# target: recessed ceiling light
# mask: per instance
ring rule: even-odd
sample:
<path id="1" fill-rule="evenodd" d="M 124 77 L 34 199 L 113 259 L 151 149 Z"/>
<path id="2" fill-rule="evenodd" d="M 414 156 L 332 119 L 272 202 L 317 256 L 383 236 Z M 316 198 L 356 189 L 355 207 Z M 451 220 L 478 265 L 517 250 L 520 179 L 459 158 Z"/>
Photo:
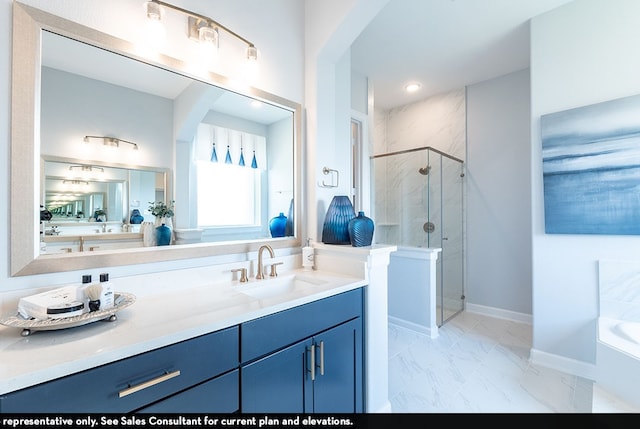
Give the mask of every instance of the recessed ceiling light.
<path id="1" fill-rule="evenodd" d="M 418 83 L 410 83 L 406 85 L 405 84 L 404 90 L 405 88 L 405 91 L 410 93 L 415 92 L 421 88 L 421 85 Z"/>

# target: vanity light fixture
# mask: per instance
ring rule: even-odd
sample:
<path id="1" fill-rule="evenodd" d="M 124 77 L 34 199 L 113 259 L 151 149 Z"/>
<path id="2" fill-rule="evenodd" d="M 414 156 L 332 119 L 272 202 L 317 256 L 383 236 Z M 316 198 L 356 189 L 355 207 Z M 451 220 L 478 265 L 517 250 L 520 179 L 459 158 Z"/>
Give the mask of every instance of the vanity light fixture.
<path id="1" fill-rule="evenodd" d="M 74 170 L 78 169 L 83 172 L 90 172 L 99 171 L 100 173 L 104 173 L 104 168 L 96 166 L 88 165 L 71 165 L 69 168 L 70 171 L 74 171 Z"/>
<path id="2" fill-rule="evenodd" d="M 102 140 L 103 145 L 111 147 L 119 147 L 121 143 L 127 144 L 132 146 L 134 150 L 138 150 L 138 144 L 128 141 L 113 137 L 101 136 L 84 136 L 84 142 L 89 144 L 92 139 Z"/>
<path id="3" fill-rule="evenodd" d="M 76 180 L 62 180 L 63 185 L 64 184 L 77 185 L 83 185 L 88 186 L 89 184 L 89 182 L 88 181 Z"/>
<path id="4" fill-rule="evenodd" d="M 257 61 L 258 52 L 254 44 L 243 37 L 212 19 L 208 17 L 168 3 L 157 0 L 151 0 L 145 3 L 148 19 L 157 22 L 161 22 L 162 16 L 162 7 L 164 7 L 178 12 L 188 16 L 188 20 L 187 25 L 189 38 L 209 47 L 213 55 L 217 55 L 219 43 L 219 31 L 223 31 L 247 45 L 246 51 L 246 59 L 248 64 L 253 64 L 252 69 Z"/>

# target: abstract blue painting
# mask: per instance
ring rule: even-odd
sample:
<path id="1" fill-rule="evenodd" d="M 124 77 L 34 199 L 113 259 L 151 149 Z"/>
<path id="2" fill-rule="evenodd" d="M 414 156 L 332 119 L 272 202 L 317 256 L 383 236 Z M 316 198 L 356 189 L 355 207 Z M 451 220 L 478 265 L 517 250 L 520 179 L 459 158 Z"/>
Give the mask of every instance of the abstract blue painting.
<path id="1" fill-rule="evenodd" d="M 640 96 L 636 95 L 541 116 L 542 157 L 544 196 L 545 232 L 552 234 L 587 234 L 640 235 Z"/>

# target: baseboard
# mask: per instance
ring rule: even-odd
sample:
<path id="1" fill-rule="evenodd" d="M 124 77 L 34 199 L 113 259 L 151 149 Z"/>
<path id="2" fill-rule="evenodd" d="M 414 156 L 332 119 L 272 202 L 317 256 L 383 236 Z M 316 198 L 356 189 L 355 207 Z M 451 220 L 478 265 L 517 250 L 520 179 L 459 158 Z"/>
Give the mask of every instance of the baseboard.
<path id="1" fill-rule="evenodd" d="M 596 366 L 592 364 L 541 351 L 532 348 L 530 351 L 530 362 L 535 365 L 542 366 L 592 380 L 596 380 Z"/>
<path id="2" fill-rule="evenodd" d="M 484 315 L 497 318 L 509 320 L 522 323 L 532 324 L 532 315 L 529 314 L 516 312 L 497 308 L 474 304 L 466 303 L 465 307 L 465 311 Z"/>
<path id="3" fill-rule="evenodd" d="M 397 326 L 412 330 L 426 335 L 433 339 L 433 338 L 437 338 L 439 334 L 437 329 L 431 329 L 423 325 L 418 324 L 399 318 L 391 316 L 388 316 L 388 322 Z"/>

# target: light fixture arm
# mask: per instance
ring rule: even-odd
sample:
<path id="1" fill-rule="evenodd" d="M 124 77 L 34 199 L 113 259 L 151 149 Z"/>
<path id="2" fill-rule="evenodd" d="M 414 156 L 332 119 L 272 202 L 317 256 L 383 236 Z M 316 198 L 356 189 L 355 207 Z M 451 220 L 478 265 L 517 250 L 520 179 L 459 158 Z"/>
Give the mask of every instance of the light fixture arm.
<path id="1" fill-rule="evenodd" d="M 182 13 L 192 17 L 198 19 L 205 21 L 208 25 L 217 27 L 221 29 L 245 43 L 250 48 L 255 48 L 255 45 L 251 42 L 228 28 L 224 26 L 212 19 L 203 15 L 190 11 L 177 6 L 157 0 L 148 0 L 159 5 Z"/>

